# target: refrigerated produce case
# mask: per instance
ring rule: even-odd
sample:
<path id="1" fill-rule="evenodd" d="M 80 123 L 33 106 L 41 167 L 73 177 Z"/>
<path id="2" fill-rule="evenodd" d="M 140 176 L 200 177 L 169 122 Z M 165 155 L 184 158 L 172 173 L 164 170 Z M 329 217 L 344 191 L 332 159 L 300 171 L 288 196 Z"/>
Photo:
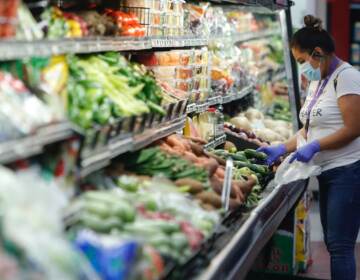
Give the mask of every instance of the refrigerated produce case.
<path id="1" fill-rule="evenodd" d="M 0 89 L 4 97 L 0 106 L 0 162 L 8 168 L 1 170 L 5 185 L 15 183 L 21 197 L 25 179 L 48 178 L 42 185 L 57 184 L 60 190 L 45 197 L 62 196 L 53 217 L 58 222 L 49 236 L 54 235 L 65 244 L 76 244 L 78 250 L 58 251 L 63 258 L 70 256 L 83 264 L 77 268 L 64 261 L 66 273 L 59 268 L 56 258 L 48 262 L 33 251 L 38 239 L 9 238 L 14 221 L 9 210 L 4 217 L 4 234 L 0 239 L 4 249 L 0 251 L 18 276 L 28 272 L 50 279 L 61 276 L 94 279 L 96 273 L 105 279 L 112 279 L 103 262 L 121 262 L 126 269 L 118 274 L 134 277 L 174 279 L 245 279 L 255 260 L 289 211 L 293 210 L 306 188 L 307 181 L 299 181 L 277 187 L 272 180 L 274 173 L 249 156 L 234 163 L 236 172 L 243 166 L 250 174 L 226 178 L 226 157 L 241 151 L 284 140 L 299 128 L 298 116 L 300 103 L 296 66 L 289 49 L 289 38 L 291 34 L 290 1 L 216 1 L 204 3 L 184 3 L 177 1 L 110 1 L 84 1 L 81 7 L 74 1 L 12 1 L 12 10 L 1 9 L 0 74 Z M 170 242 L 171 253 L 153 241 L 151 250 L 139 232 L 139 226 L 155 230 L 151 219 L 158 219 L 159 229 L 175 230 L 181 225 L 182 232 L 177 232 L 178 242 L 184 236 L 188 238 L 182 252 Z M 151 184 L 170 185 L 161 200 L 166 207 L 154 213 L 144 207 L 140 198 L 153 190 Z M 176 198 L 185 203 L 208 222 L 207 227 L 175 208 L 170 211 L 165 201 L 167 191 Z M 226 180 L 235 185 L 238 179 L 240 189 L 231 211 L 223 211 Z M 174 182 L 190 177 L 202 182 L 199 192 L 184 183 L 180 185 L 184 198 L 175 191 Z M 105 255 L 105 244 L 109 244 L 139 258 Z M 223 175 L 219 191 L 209 183 L 217 170 Z M 274 85 L 282 81 L 286 96 L 274 95 Z M 104 201 L 116 208 L 121 217 L 120 222 L 107 210 Z M 247 194 L 240 187 L 250 180 L 253 174 L 257 178 Z M 216 194 L 215 206 L 198 193 Z M 216 169 L 210 171 L 205 168 L 215 154 Z M 165 183 L 156 182 L 158 173 L 166 176 Z M 30 202 L 15 199 L 14 208 Z M 90 217 L 97 210 L 103 222 Z M 123 187 L 121 195 L 108 189 Z M 145 223 L 135 224 L 140 215 Z M 195 241 L 188 237 L 192 234 L 200 238 Z M 190 161 L 191 171 L 182 160 Z M 36 263 L 35 269 L 29 265 L 22 266 L 27 263 Z M 133 244 L 129 233 L 137 237 Z M 16 118 L 18 107 L 23 112 Z M 94 205 L 85 204 L 94 199 Z M 29 228 L 37 228 L 30 222 Z"/>

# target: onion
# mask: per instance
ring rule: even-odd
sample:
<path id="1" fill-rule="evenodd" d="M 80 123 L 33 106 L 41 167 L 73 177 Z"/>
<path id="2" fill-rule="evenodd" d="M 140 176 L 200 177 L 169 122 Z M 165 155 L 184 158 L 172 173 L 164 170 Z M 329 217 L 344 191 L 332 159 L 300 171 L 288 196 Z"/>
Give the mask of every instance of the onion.
<path id="1" fill-rule="evenodd" d="M 230 120 L 231 124 L 232 124 L 239 129 L 243 129 L 247 131 L 251 131 L 251 125 L 249 121 L 246 117 L 245 117 L 240 116 L 233 118 Z"/>

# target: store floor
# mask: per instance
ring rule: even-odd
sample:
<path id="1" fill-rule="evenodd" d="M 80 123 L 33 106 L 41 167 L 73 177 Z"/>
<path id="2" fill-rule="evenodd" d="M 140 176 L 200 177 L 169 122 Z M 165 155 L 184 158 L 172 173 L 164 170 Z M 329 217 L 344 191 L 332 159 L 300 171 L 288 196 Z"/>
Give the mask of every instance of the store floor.
<path id="1" fill-rule="evenodd" d="M 330 280 L 330 259 L 323 240 L 322 228 L 321 226 L 319 212 L 319 206 L 317 201 L 313 201 L 311 205 L 310 215 L 311 233 L 311 241 L 312 263 L 307 272 L 296 276 L 292 276 L 264 274 L 251 272 L 245 280 L 310 280 L 314 279 L 319 280 Z M 356 280 L 360 280 L 360 236 L 359 234 L 357 241 L 358 242 L 356 247 L 357 267 L 358 275 Z"/>

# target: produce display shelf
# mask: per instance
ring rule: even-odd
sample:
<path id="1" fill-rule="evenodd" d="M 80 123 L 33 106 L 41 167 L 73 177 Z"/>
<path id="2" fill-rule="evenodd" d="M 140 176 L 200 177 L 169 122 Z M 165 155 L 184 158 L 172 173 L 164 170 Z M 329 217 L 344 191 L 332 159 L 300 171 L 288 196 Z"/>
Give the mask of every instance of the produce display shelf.
<path id="1" fill-rule="evenodd" d="M 256 82 L 257 82 L 258 85 L 260 85 L 264 84 L 269 81 L 274 82 L 280 81 L 287 78 L 285 77 L 287 77 L 285 69 L 279 69 L 278 71 L 272 72 L 265 72 L 259 75 Z"/>
<path id="2" fill-rule="evenodd" d="M 18 160 L 26 158 L 37 155 L 43 152 L 44 146 L 63 140 L 67 139 L 75 135 L 74 129 L 70 123 L 66 121 L 62 122 L 55 123 L 40 127 L 35 133 L 21 138 L 7 141 L 0 144 L 0 164 L 7 164 L 12 162 Z"/>
<path id="3" fill-rule="evenodd" d="M 181 36 L 177 37 L 146 38 L 110 37 L 98 37 L 76 38 L 66 39 L 40 40 L 34 41 L 16 40 L 0 41 L 0 60 L 9 60 L 18 59 L 36 56 L 37 57 L 47 57 L 52 55 L 56 55 L 70 53 L 92 53 L 110 51 L 130 51 L 143 50 L 155 48 L 191 47 L 208 45 L 208 39 L 191 36 Z"/>
<path id="4" fill-rule="evenodd" d="M 273 180 L 269 185 L 263 199 L 259 202 L 258 206 L 251 211 L 244 222 L 222 249 L 219 253 L 212 258 L 208 267 L 203 272 L 198 279 L 210 280 L 214 279 L 245 279 L 247 274 L 251 268 L 257 256 L 276 230 L 286 215 L 296 203 L 306 189 L 307 181 L 301 180 L 285 185 L 272 187 Z"/>
<path id="5" fill-rule="evenodd" d="M 177 36 L 173 37 L 165 37 L 153 38 L 149 37 L 143 38 L 134 38 L 120 37 L 116 38 L 110 37 L 96 37 L 43 40 L 28 41 L 24 40 L 4 40 L 0 42 L 0 60 L 10 60 L 26 58 L 35 56 L 38 57 L 47 57 L 53 55 L 57 55 L 71 53 L 92 53 L 110 51 L 130 51 L 143 50 L 155 48 L 169 48 L 190 47 L 203 46 L 208 45 L 210 39 L 205 37 L 183 36 Z M 248 32 L 235 34 L 229 36 L 236 42 L 243 42 L 278 35 L 280 31 L 279 29 L 270 29 L 257 32 Z M 229 37 L 223 36 L 217 36 L 216 40 L 222 40 Z"/>
<path id="6" fill-rule="evenodd" d="M 294 1 L 274 0 L 224 0 L 216 2 L 219 3 L 228 3 L 235 4 L 239 5 L 264 7 L 270 10 L 274 10 L 285 9 L 289 8 L 294 5 Z"/>
<path id="7" fill-rule="evenodd" d="M 205 150 L 216 148 L 216 147 L 221 145 L 225 143 L 226 141 L 226 136 L 225 134 L 217 137 L 216 138 L 205 145 L 204 144 L 204 149 L 207 149 Z"/>
<path id="8" fill-rule="evenodd" d="M 153 142 L 165 137 L 180 130 L 184 127 L 185 123 L 185 116 L 181 116 L 183 117 L 178 118 L 167 123 L 155 129 L 150 129 L 141 134 L 138 135 L 134 137 L 132 151 L 135 151 L 143 148 L 147 146 Z"/>
<path id="9" fill-rule="evenodd" d="M 137 135 L 130 134 L 121 136 L 120 138 L 111 140 L 106 146 L 102 146 L 92 151 L 85 156 L 82 156 L 80 160 L 80 167 L 79 174 L 80 178 L 83 178 L 95 171 L 96 171 L 110 164 L 111 160 L 121 154 L 131 151 L 137 151 L 149 145 L 155 141 L 176 132 L 184 127 L 185 121 L 185 117 L 183 116 L 165 123 L 158 127 L 145 130 L 144 132 Z"/>
<path id="10" fill-rule="evenodd" d="M 237 93 L 235 94 L 228 94 L 224 96 L 219 95 L 215 96 L 209 98 L 206 102 L 198 104 L 194 103 L 188 105 L 187 108 L 187 114 L 197 112 L 195 113 L 200 113 L 204 112 L 211 106 L 229 103 L 233 101 L 242 99 L 243 98 L 254 91 L 254 85 L 249 85 L 244 88 Z"/>
<path id="11" fill-rule="evenodd" d="M 254 40 L 257 40 L 265 38 L 274 36 L 281 35 L 281 30 L 278 28 L 269 28 L 271 29 L 267 29 L 255 32 L 245 32 L 226 35 L 215 36 L 213 40 L 221 40 L 221 41 L 230 39 L 235 43 L 242 43 Z"/>
<path id="12" fill-rule="evenodd" d="M 224 104 L 237 100 L 239 100 L 243 98 L 249 94 L 253 92 L 254 88 L 254 86 L 253 85 L 249 85 L 238 92 L 239 93 L 234 94 L 230 94 L 222 97 L 222 99 L 221 103 Z"/>
<path id="13" fill-rule="evenodd" d="M 287 77 L 285 70 L 283 71 L 282 71 L 274 75 L 273 74 L 272 81 L 275 82 L 280 81 L 286 79 Z"/>

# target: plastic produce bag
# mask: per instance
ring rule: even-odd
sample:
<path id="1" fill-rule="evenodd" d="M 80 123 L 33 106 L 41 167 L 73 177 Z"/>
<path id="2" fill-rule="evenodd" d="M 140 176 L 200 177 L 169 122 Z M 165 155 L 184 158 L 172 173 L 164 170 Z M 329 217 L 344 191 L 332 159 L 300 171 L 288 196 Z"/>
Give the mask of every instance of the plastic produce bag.
<path id="1" fill-rule="evenodd" d="M 310 177 L 317 176 L 321 174 L 321 167 L 314 164 L 313 160 L 309 161 L 308 163 L 304 163 L 296 160 L 294 162 L 290 163 L 293 153 L 292 153 L 283 161 L 277 170 L 275 176 L 274 181 L 276 185 L 284 185 L 302 179 L 306 179 Z M 297 148 L 303 147 L 306 143 L 306 140 L 302 136 L 298 134 L 297 137 Z"/>
<path id="2" fill-rule="evenodd" d="M 62 209 L 66 206 L 67 202 L 66 198 L 54 182 L 45 182 L 40 175 L 38 170 L 34 168 L 16 173 L 3 167 L 0 167 L 0 185 L 1 237 L 8 243 L 12 244 L 21 251 L 26 263 L 32 263 L 31 269 L 36 268 L 45 278 L 50 280 L 65 279 L 69 280 L 84 279 L 98 279 L 95 273 L 82 254 L 74 249 L 63 232 L 62 215 Z M 19 264 L 23 263 L 24 259 L 18 259 Z M 0 279 L 4 279 L 1 274 Z"/>
<path id="3" fill-rule="evenodd" d="M 79 232 L 76 238 L 75 243 L 76 247 L 80 249 L 90 261 L 94 269 L 96 270 L 103 280 L 120 280 L 127 279 L 136 262 L 139 246 L 138 242 L 132 241 L 120 240 L 119 238 L 103 235 L 103 236 L 95 234 L 94 232 L 84 230 Z"/>

